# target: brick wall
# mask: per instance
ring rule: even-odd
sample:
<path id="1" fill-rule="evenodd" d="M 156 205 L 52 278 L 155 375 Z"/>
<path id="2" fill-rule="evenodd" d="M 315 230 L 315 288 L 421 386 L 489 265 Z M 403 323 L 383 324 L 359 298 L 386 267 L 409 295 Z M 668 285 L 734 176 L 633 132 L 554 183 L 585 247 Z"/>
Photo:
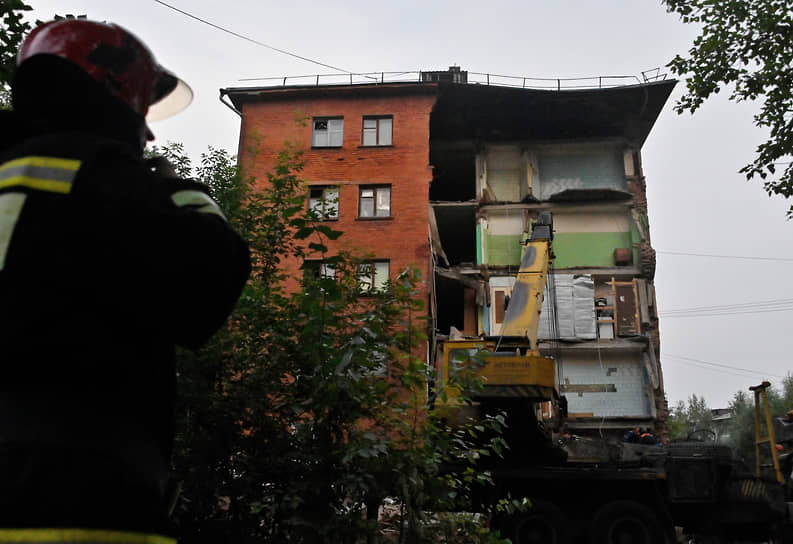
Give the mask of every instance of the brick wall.
<path id="1" fill-rule="evenodd" d="M 371 254 L 374 259 L 390 259 L 390 275 L 392 279 L 409 265 L 418 267 L 426 283 L 430 270 L 430 255 L 428 237 L 429 186 L 432 176 L 429 160 L 429 115 L 435 100 L 434 94 L 380 96 L 367 96 L 365 89 L 356 94 L 342 93 L 333 88 L 314 89 L 310 94 L 281 94 L 277 89 L 262 101 L 244 105 L 240 152 L 243 168 L 261 183 L 266 182 L 266 175 L 277 162 L 277 155 L 288 140 L 304 153 L 304 169 L 299 175 L 310 184 L 326 184 L 339 186 L 338 219 L 329 224 L 344 233 L 337 241 L 328 243 L 331 253 L 341 249 L 356 250 Z M 358 219 L 359 186 L 369 184 L 391 184 L 391 217 L 382 219 Z M 311 148 L 312 117 L 344 117 L 343 144 L 341 148 Z M 385 147 L 361 147 L 362 124 L 364 115 L 388 115 L 393 117 L 393 145 Z M 287 262 L 285 266 L 294 268 L 299 263 Z"/>

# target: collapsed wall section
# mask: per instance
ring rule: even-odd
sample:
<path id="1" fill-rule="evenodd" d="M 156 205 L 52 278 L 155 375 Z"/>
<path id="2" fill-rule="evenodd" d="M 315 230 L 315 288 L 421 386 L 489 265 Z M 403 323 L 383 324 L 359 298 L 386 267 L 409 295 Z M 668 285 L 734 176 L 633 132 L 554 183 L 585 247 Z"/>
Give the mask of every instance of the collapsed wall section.
<path id="1" fill-rule="evenodd" d="M 439 220 L 439 248 L 453 248 L 438 283 L 439 335 L 499 336 L 532 221 L 542 211 L 551 211 L 554 218 L 554 263 L 538 326 L 542 351 L 558 360 L 562 391 L 568 395 L 574 428 L 586 429 L 597 419 L 599 428 L 620 429 L 626 425 L 648 424 L 663 416 L 664 400 L 658 354 L 657 313 L 653 286 L 654 254 L 650 245 L 644 186 L 638 150 L 622 141 L 533 145 L 529 142 L 471 146 L 475 151 L 472 169 L 459 173 L 458 185 L 466 188 L 468 201 L 433 201 L 433 208 Z M 442 181 L 450 188 L 455 182 L 447 178 Z M 469 197 L 473 185 L 475 200 Z"/>

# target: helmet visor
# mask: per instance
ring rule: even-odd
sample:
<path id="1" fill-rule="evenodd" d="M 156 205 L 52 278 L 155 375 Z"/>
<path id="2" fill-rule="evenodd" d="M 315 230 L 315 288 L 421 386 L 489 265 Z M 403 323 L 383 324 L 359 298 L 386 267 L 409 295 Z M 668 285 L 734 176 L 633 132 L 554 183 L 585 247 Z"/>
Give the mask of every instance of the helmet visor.
<path id="1" fill-rule="evenodd" d="M 170 91 L 159 99 L 152 103 L 149 108 L 146 117 L 147 122 L 156 121 L 170 117 L 184 110 L 191 102 L 193 98 L 193 92 L 189 85 L 180 79 L 168 74 L 169 77 L 174 79 L 170 83 L 175 83 Z"/>

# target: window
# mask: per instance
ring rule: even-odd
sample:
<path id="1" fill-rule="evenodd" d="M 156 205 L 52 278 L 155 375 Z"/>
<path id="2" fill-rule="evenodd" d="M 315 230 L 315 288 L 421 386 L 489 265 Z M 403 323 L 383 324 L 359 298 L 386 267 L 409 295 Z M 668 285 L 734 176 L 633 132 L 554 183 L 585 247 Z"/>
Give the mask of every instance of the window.
<path id="1" fill-rule="evenodd" d="M 319 260 L 305 260 L 303 266 L 304 274 L 305 274 L 316 279 L 335 279 L 336 275 L 336 271 L 334 266 L 323 262 Z"/>
<path id="2" fill-rule="evenodd" d="M 375 261 L 373 262 L 359 264 L 359 288 L 363 291 L 378 291 L 384 288 L 385 284 L 389 279 L 389 261 Z"/>
<path id="3" fill-rule="evenodd" d="M 312 143 L 312 147 L 341 147 L 343 143 L 343 118 L 314 118 L 313 122 Z"/>
<path id="4" fill-rule="evenodd" d="M 363 119 L 362 146 L 388 146 L 392 144 L 392 117 L 366 117 Z"/>
<path id="5" fill-rule="evenodd" d="M 338 187 L 318 186 L 311 186 L 309 189 L 309 209 L 315 213 L 320 220 L 327 220 L 338 219 L 339 215 L 339 191 Z"/>
<path id="6" fill-rule="evenodd" d="M 390 217 L 391 186 L 361 186 L 359 196 L 359 217 Z"/>

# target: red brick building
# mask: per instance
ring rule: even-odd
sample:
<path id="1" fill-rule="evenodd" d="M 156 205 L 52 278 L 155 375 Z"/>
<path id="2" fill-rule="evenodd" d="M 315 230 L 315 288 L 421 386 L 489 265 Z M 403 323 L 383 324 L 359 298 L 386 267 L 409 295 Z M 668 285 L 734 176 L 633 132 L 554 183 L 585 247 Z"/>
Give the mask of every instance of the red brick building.
<path id="1" fill-rule="evenodd" d="M 284 78 L 278 85 L 221 90 L 222 98 L 242 116 L 240 159 L 247 171 L 264 180 L 287 139 L 305 151 L 303 177 L 312 186 L 308 206 L 313 206 L 345 234 L 330 249 L 357 248 L 373 256 L 372 283 L 395 277 L 408 265 L 419 267 L 425 282 L 431 345 L 458 332 L 466 337 L 499 336 L 500 325 L 532 220 L 543 210 L 554 213 L 556 259 L 540 327 L 541 350 L 557 360 L 561 391 L 568 396 L 571 428 L 619 431 L 636 425 L 651 425 L 666 416 L 654 284 L 655 260 L 650 237 L 641 148 L 676 82 L 663 80 L 628 84 L 596 78 L 591 82 L 573 81 L 574 89 L 565 89 L 562 81 L 539 82 L 550 89 L 529 88 L 526 77 L 497 82 L 485 73 L 474 83 L 469 74 L 455 67 L 443 72 L 420 72 L 410 81 L 388 81 L 385 74 L 325 85 L 319 77 L 302 86 Z"/>
<path id="2" fill-rule="evenodd" d="M 258 90 L 251 96 L 241 90 L 228 93 L 240 109 L 243 117 L 240 146 L 240 159 L 247 172 L 262 180 L 276 163 L 278 153 L 288 141 L 305 151 L 302 177 L 309 182 L 312 203 L 322 212 L 321 198 L 325 196 L 326 219 L 345 234 L 339 240 L 328 243 L 331 254 L 341 248 L 361 250 L 373 256 L 377 278 L 393 277 L 408 266 L 417 266 L 426 280 L 430 274 L 429 219 L 429 189 L 432 178 L 432 170 L 429 163 L 429 119 L 437 91 L 437 83 L 425 86 L 382 85 L 362 87 L 345 86 Z"/>

